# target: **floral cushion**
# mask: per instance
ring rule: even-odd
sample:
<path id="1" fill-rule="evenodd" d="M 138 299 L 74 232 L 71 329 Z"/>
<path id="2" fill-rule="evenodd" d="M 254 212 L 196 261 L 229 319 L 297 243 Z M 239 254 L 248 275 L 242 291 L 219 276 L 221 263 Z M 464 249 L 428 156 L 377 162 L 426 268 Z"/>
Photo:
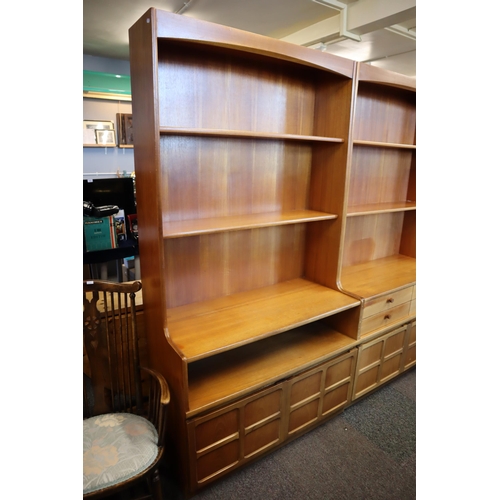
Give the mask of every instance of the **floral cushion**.
<path id="1" fill-rule="evenodd" d="M 158 436 L 155 428 L 148 420 L 132 414 L 124 413 L 102 415 L 83 420 L 83 494 L 88 493 L 120 483 L 135 476 L 153 463 L 158 453 Z"/>

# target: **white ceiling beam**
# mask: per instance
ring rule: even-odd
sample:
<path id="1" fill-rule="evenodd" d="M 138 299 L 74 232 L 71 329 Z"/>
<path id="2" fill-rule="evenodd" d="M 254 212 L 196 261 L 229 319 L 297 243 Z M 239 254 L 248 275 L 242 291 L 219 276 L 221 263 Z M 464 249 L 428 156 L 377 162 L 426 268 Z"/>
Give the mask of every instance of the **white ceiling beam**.
<path id="1" fill-rule="evenodd" d="M 399 25 L 394 25 L 389 27 L 385 27 L 384 29 L 391 32 L 405 37 L 414 40 L 416 40 L 416 31 L 404 27 Z"/>
<path id="2" fill-rule="evenodd" d="M 360 36 L 352 32 L 347 29 L 347 4 L 336 0 L 312 0 L 312 1 L 322 5 L 324 5 L 335 10 L 339 12 L 340 16 L 339 21 L 340 26 L 339 39 L 350 39 L 358 42 L 361 41 Z"/>
<path id="3" fill-rule="evenodd" d="M 347 22 L 347 28 L 356 34 L 361 35 L 401 23 L 416 16 L 416 0 L 359 0 L 349 6 L 349 12 Z"/>
<path id="4" fill-rule="evenodd" d="M 340 32 L 340 17 L 337 13 L 336 15 L 307 27 L 283 38 L 282 40 L 299 45 L 303 45 L 305 46 L 314 44 L 323 41 L 328 41 L 333 38 L 338 36 Z"/>
<path id="5" fill-rule="evenodd" d="M 416 16 L 416 0 L 359 0 L 348 5 L 346 20 L 347 31 L 360 35 L 402 23 L 408 19 Z M 310 46 L 321 42 L 325 43 L 338 40 L 341 36 L 341 16 L 337 14 L 333 16 L 287 36 L 282 40 L 304 46 Z"/>

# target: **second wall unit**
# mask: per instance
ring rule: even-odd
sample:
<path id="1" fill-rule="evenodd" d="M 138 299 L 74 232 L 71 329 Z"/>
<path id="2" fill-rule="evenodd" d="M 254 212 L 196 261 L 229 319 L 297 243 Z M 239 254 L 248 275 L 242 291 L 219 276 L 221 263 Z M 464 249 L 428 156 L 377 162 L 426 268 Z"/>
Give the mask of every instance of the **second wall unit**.
<path id="1" fill-rule="evenodd" d="M 361 300 L 362 308 L 359 332 L 360 343 L 353 398 L 358 398 L 416 364 L 416 90 L 414 80 L 364 64 L 359 62 L 356 69 L 352 145 L 347 196 L 347 208 L 341 271 L 341 288 Z"/>

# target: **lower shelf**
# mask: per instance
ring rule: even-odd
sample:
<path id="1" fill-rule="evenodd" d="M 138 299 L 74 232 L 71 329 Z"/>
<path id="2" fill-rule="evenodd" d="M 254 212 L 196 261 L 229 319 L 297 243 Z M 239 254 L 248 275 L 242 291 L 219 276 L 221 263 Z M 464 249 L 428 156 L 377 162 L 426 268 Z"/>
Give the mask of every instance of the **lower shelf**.
<path id="1" fill-rule="evenodd" d="M 354 345 L 356 341 L 336 331 L 324 322 L 315 322 L 244 347 L 193 363 L 188 365 L 189 407 L 188 417 L 192 416 L 236 397 L 240 397 L 321 362 L 335 354 L 342 353 Z"/>

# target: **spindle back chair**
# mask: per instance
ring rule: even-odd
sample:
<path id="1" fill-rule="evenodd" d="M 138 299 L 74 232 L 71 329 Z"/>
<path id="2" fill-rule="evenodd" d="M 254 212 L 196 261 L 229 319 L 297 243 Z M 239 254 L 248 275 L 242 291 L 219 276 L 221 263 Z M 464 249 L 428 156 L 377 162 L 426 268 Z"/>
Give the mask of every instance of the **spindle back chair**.
<path id="1" fill-rule="evenodd" d="M 83 282 L 83 325 L 84 351 L 88 360 L 88 366 L 83 378 L 84 448 L 84 498 L 100 498 L 129 487 L 139 480 L 146 480 L 152 497 L 161 500 L 161 487 L 159 477 L 159 464 L 164 452 L 166 418 L 170 397 L 168 385 L 162 375 L 155 371 L 140 365 L 135 296 L 142 286 L 140 282 L 116 283 L 96 280 Z"/>

